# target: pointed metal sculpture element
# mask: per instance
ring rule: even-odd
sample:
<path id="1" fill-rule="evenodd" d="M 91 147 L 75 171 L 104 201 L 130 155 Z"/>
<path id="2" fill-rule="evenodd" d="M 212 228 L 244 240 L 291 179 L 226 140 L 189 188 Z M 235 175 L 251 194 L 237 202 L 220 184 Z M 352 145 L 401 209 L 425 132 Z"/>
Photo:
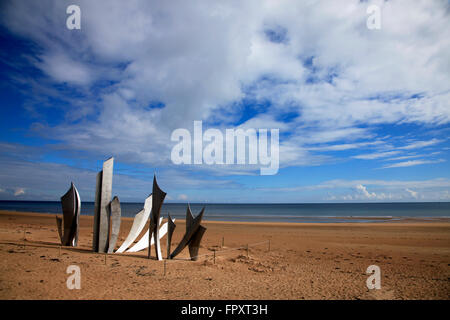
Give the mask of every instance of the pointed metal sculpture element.
<path id="1" fill-rule="evenodd" d="M 194 221 L 194 218 L 190 208 L 189 202 L 187 206 L 186 217 L 186 223 L 185 221 L 186 227 L 186 231 L 187 233 L 189 229 L 190 230 L 193 225 Z"/>
<path id="2" fill-rule="evenodd" d="M 121 253 L 125 251 L 136 239 L 139 235 L 145 226 L 150 215 L 151 210 L 152 206 L 152 194 L 146 198 L 143 209 L 138 213 L 136 215 L 134 219 L 133 224 L 128 235 L 125 240 L 116 252 L 117 253 Z"/>
<path id="3" fill-rule="evenodd" d="M 170 255 L 171 244 L 172 238 L 173 233 L 176 227 L 175 223 L 175 219 L 172 219 L 169 213 L 168 216 L 168 226 L 167 245 L 167 259 L 169 259 Z"/>
<path id="4" fill-rule="evenodd" d="M 155 249 L 156 255 L 157 260 L 162 260 L 161 250 L 160 246 L 159 225 L 159 219 L 160 215 L 161 207 L 163 203 L 166 193 L 160 189 L 158 185 L 156 180 L 156 176 L 154 176 L 153 185 L 153 189 L 152 193 L 153 197 L 152 202 L 152 210 L 150 218 L 149 229 L 149 243 L 151 243 L 151 236 L 153 235 L 155 245 Z M 151 246 L 149 246 L 148 255 L 149 259 L 151 255 Z"/>
<path id="5" fill-rule="evenodd" d="M 76 246 L 78 239 L 78 228 L 80 211 L 81 207 L 81 203 L 79 195 L 75 186 L 72 182 L 70 189 L 61 198 L 61 202 L 63 214 L 63 218 L 62 219 L 57 216 L 56 219 L 58 230 L 59 235 L 61 240 L 61 244 L 65 246 Z"/>
<path id="6" fill-rule="evenodd" d="M 207 229 L 200 225 L 202 218 L 204 214 L 205 208 L 203 208 L 197 217 L 193 218 L 189 205 L 188 204 L 186 215 L 186 232 L 181 241 L 175 250 L 170 254 L 169 258 L 172 259 L 177 255 L 188 245 L 190 254 L 192 260 L 197 260 L 197 254 L 201 239 L 206 230 Z"/>
<path id="7" fill-rule="evenodd" d="M 113 166 L 114 160 L 113 156 L 103 163 L 103 169 L 97 176 L 96 195 L 94 211 L 94 229 L 93 250 L 97 252 L 104 253 L 108 251 L 109 242 L 110 220 L 110 207 L 112 188 Z"/>
<path id="8" fill-rule="evenodd" d="M 108 253 L 113 253 L 118 237 L 120 231 L 121 217 L 121 210 L 119 198 L 116 195 L 111 202 L 110 204 L 111 220 L 111 237 L 109 241 L 109 244 Z"/>

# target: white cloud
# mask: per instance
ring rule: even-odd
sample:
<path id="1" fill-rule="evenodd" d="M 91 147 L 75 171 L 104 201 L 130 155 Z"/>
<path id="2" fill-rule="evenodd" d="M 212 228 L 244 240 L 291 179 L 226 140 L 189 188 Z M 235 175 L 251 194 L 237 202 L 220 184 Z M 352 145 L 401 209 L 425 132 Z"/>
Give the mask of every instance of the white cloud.
<path id="1" fill-rule="evenodd" d="M 366 187 L 360 184 L 356 186 L 356 190 L 360 192 L 365 197 L 369 199 L 378 197 L 377 196 L 376 193 L 372 193 L 368 192 Z"/>
<path id="2" fill-rule="evenodd" d="M 185 194 L 181 194 L 179 195 L 178 196 L 178 200 L 187 200 L 188 198 L 189 197 Z"/>
<path id="3" fill-rule="evenodd" d="M 315 151 L 315 150 L 322 151 L 341 151 L 360 148 L 364 147 L 373 146 L 381 144 L 383 144 L 383 141 L 379 140 L 375 141 L 364 142 L 354 143 L 339 144 L 333 145 L 328 145 L 316 147 L 309 147 L 308 150 Z"/>
<path id="4" fill-rule="evenodd" d="M 407 150 L 421 148 L 434 145 L 440 143 L 444 141 L 439 139 L 437 139 L 435 138 L 428 141 L 417 141 L 402 147 L 399 147 L 399 149 L 403 149 Z"/>
<path id="5" fill-rule="evenodd" d="M 440 159 L 436 160 L 412 160 L 401 162 L 396 163 L 384 166 L 381 168 L 393 168 L 404 167 L 408 167 L 425 164 L 432 164 L 445 162 L 445 160 L 443 159 Z"/>
<path id="6" fill-rule="evenodd" d="M 359 181 L 336 181 L 321 185 L 333 190 L 323 199 L 327 201 L 354 201 L 371 202 L 376 201 L 380 202 L 387 201 L 448 201 L 449 197 L 450 180 L 446 179 L 433 179 L 435 180 L 417 181 L 360 181 L 372 186 L 370 187 L 378 191 L 369 192 L 366 186 L 359 184 L 352 188 L 351 184 Z M 355 191 L 352 193 L 347 193 L 349 188 Z M 409 188 L 414 188 L 414 190 Z"/>
<path id="7" fill-rule="evenodd" d="M 408 156 L 393 157 L 395 158 L 384 159 L 387 161 L 396 161 L 408 159 L 422 157 L 426 156 L 424 155 L 406 155 Z"/>
<path id="8" fill-rule="evenodd" d="M 450 179 L 444 178 L 436 178 L 438 179 L 418 180 L 372 180 L 368 179 L 354 180 L 346 180 L 340 179 L 325 181 L 319 184 L 286 188 L 260 188 L 263 190 L 274 192 L 294 192 L 329 189 L 353 189 L 358 185 L 374 187 L 389 190 L 422 189 L 434 190 L 438 189 L 445 190 L 450 190 Z"/>
<path id="9" fill-rule="evenodd" d="M 439 151 L 435 152 L 434 152 L 423 154 L 415 154 L 403 156 L 386 159 L 384 160 L 387 161 L 395 161 L 409 159 L 413 158 L 417 158 L 421 157 L 422 158 L 431 157 L 443 153 Z"/>
<path id="10" fill-rule="evenodd" d="M 18 196 L 26 194 L 25 193 L 25 189 L 23 188 L 16 188 L 14 192 L 14 196 Z"/>
<path id="11" fill-rule="evenodd" d="M 352 157 L 358 159 L 370 160 L 382 158 L 398 154 L 400 152 L 398 151 L 389 151 L 387 152 L 380 152 L 376 153 L 366 154 L 354 156 Z"/>
<path id="12" fill-rule="evenodd" d="M 418 192 L 408 189 L 405 190 L 410 193 L 410 194 L 413 198 L 418 199 L 419 195 Z"/>
<path id="13" fill-rule="evenodd" d="M 88 66 L 78 62 L 71 59 L 66 55 L 61 53 L 56 54 L 54 53 L 49 53 L 51 54 L 42 56 L 42 62 L 37 64 L 40 68 L 56 81 L 65 83 L 66 82 L 73 84 L 80 85 L 88 85 L 94 80 Z"/>

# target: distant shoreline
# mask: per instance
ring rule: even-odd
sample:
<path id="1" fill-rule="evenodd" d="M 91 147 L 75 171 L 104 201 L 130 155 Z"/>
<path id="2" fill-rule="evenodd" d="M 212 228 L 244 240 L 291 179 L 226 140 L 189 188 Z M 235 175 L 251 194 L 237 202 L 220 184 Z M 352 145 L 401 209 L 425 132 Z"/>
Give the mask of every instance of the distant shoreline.
<path id="1" fill-rule="evenodd" d="M 344 216 L 336 216 L 330 217 L 326 216 L 314 217 L 295 217 L 298 221 L 285 221 L 271 217 L 267 217 L 267 219 L 262 219 L 244 220 L 249 216 L 244 216 L 239 220 L 234 220 L 230 219 L 226 220 L 212 219 L 210 218 L 219 218 L 214 216 L 210 217 L 206 215 L 203 220 L 208 223 L 221 223 L 266 224 L 335 224 L 358 223 L 356 224 L 371 223 L 435 223 L 450 223 L 450 217 L 398 217 L 388 216 L 384 217 Z M 24 211 L 4 210 L 0 210 L 0 215 L 16 215 L 52 217 L 60 213 L 42 212 Z M 123 216 L 122 220 L 133 220 L 134 217 L 127 217 Z M 184 217 L 179 217 L 175 216 L 177 220 L 184 221 Z M 82 216 L 90 217 L 94 216 L 91 214 L 83 214 Z"/>
<path id="2" fill-rule="evenodd" d="M 204 207 L 206 208 L 204 219 L 208 221 L 262 222 L 301 223 L 343 223 L 347 222 L 358 223 L 379 223 L 409 221 L 447 221 L 450 217 L 450 202 L 410 202 L 408 203 L 378 203 L 316 204 L 218 204 L 210 203 L 206 204 L 194 203 L 189 203 L 194 216 Z M 0 201 L 0 210 L 15 212 L 29 212 L 55 214 L 61 214 L 62 210 L 60 201 L 45 202 L 15 201 Z M 185 220 L 187 203 L 168 203 L 164 202 L 161 212 L 162 216 L 167 217 L 168 213 L 173 217 L 179 220 Z M 121 202 L 122 217 L 134 217 L 143 207 L 143 203 L 133 203 Z M 81 202 L 81 216 L 93 216 L 94 208 L 94 202 Z"/>

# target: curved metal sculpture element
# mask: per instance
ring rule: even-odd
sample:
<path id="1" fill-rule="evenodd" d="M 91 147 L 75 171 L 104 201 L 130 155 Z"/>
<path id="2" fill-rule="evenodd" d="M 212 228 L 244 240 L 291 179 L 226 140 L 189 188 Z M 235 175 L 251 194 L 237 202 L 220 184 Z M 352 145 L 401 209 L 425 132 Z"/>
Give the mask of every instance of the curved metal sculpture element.
<path id="1" fill-rule="evenodd" d="M 152 210 L 150 218 L 149 231 L 149 243 L 151 243 L 151 236 L 153 235 L 155 245 L 155 249 L 156 255 L 157 260 L 162 260 L 161 250 L 160 246 L 159 225 L 159 220 L 161 207 L 163 203 L 166 193 L 160 189 L 158 185 L 156 180 L 156 176 L 154 176 L 153 185 L 153 189 L 152 193 L 153 197 L 152 202 Z M 151 246 L 148 246 L 149 250 L 148 251 L 148 259 L 151 255 Z"/>
<path id="2" fill-rule="evenodd" d="M 116 195 L 111 202 L 110 204 L 111 220 L 111 237 L 109 241 L 109 244 L 108 253 L 113 253 L 116 244 L 120 229 L 121 219 L 121 210 L 119 198 Z"/>
<path id="3" fill-rule="evenodd" d="M 206 230 L 206 228 L 200 225 L 198 229 L 194 234 L 191 239 L 188 246 L 191 259 L 194 261 L 196 261 L 198 257 L 198 253 L 200 245 L 201 240 Z"/>
<path id="4" fill-rule="evenodd" d="M 186 232 L 181 241 L 177 247 L 174 251 L 168 258 L 172 259 L 177 255 L 188 245 L 190 254 L 192 260 L 197 260 L 197 254 L 201 239 L 206 230 L 207 229 L 200 225 L 202 218 L 204 214 L 205 208 L 203 208 L 197 217 L 193 218 L 189 205 L 188 204 L 186 215 Z"/>
<path id="5" fill-rule="evenodd" d="M 137 252 L 142 250 L 148 248 L 149 234 L 148 236 L 149 231 L 147 229 L 147 231 L 143 237 L 131 248 L 126 252 Z M 160 227 L 159 234 L 160 239 L 161 239 L 166 235 L 168 228 L 168 224 L 166 223 Z M 150 246 L 154 245 L 154 238 L 151 238 L 151 241 Z M 159 221 L 159 225 L 160 223 L 160 226 L 163 219 L 162 216 Z"/>
<path id="6" fill-rule="evenodd" d="M 168 216 L 168 223 L 167 221 L 168 227 L 167 246 L 167 258 L 169 258 L 170 254 L 171 245 L 172 237 L 174 231 L 176 227 L 175 223 L 175 219 L 172 219 L 169 213 Z"/>
<path id="7" fill-rule="evenodd" d="M 74 185 L 75 194 L 77 199 L 77 205 L 78 211 L 76 215 L 76 229 L 75 236 L 73 240 L 73 246 L 77 246 L 78 242 L 79 232 L 79 219 L 81 212 L 81 199 L 79 195 L 78 191 Z"/>
<path id="8" fill-rule="evenodd" d="M 56 217 L 58 232 L 61 240 L 61 244 L 65 246 L 76 246 L 78 241 L 78 227 L 81 204 L 80 198 L 77 190 L 74 184 L 72 182 L 70 189 L 61 198 L 61 202 L 63 214 L 63 218 Z"/>
<path id="9" fill-rule="evenodd" d="M 145 226 L 149 217 L 152 207 L 152 194 L 146 198 L 143 209 L 138 213 L 136 215 L 129 233 L 125 240 L 116 252 L 117 253 L 121 253 L 125 251 L 135 240 L 139 235 Z"/>
<path id="10" fill-rule="evenodd" d="M 111 201 L 112 186 L 113 168 L 114 158 L 112 157 L 103 163 L 103 170 L 98 173 L 97 177 L 94 219 L 93 242 L 93 251 L 104 253 L 108 252 L 109 241 L 110 219 L 110 209 L 109 205 Z"/>

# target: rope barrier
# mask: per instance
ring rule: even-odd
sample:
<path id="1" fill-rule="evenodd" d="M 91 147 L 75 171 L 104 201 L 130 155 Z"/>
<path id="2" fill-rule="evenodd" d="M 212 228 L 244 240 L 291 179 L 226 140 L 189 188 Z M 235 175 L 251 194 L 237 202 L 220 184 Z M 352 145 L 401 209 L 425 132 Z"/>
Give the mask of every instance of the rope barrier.
<path id="1" fill-rule="evenodd" d="M 220 254 L 226 253 L 234 251 L 245 250 L 247 250 L 247 254 L 248 253 L 248 249 L 249 247 L 253 247 L 258 245 L 268 243 L 270 244 L 270 240 L 266 240 L 266 241 L 259 242 L 245 245 L 246 246 L 240 246 L 240 247 L 223 250 L 213 250 L 213 252 L 195 256 L 195 257 L 191 258 L 187 258 L 169 259 L 164 259 L 169 263 L 181 262 L 195 260 L 202 257 L 212 256 L 214 260 L 219 257 Z"/>

